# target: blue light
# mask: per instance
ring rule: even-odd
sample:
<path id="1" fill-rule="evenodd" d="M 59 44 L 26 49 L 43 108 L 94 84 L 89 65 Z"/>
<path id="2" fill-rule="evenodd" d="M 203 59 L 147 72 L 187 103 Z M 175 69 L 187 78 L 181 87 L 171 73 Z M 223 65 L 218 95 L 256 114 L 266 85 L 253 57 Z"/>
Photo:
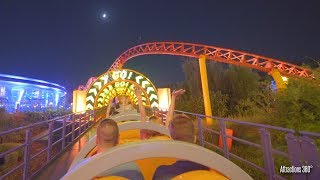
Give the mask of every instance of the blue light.
<path id="1" fill-rule="evenodd" d="M 272 80 L 271 83 L 271 88 L 274 92 L 275 90 L 276 92 L 277 88 L 276 84 L 274 80 Z"/>
<path id="2" fill-rule="evenodd" d="M 24 93 L 24 90 L 20 90 L 19 92 L 19 96 L 17 101 L 16 102 L 16 107 L 17 109 L 17 105 L 20 104 L 22 98 Z"/>
<path id="3" fill-rule="evenodd" d="M 0 74 L 0 77 L 4 77 L 9 78 L 20 80 L 24 80 L 36 82 L 42 83 L 55 86 L 59 87 L 63 89 L 65 89 L 65 88 L 57 84 L 48 82 L 46 81 L 35 79 L 18 76 L 11 75 L 1 74 Z M 15 83 L 17 83 L 16 81 Z"/>
<path id="4" fill-rule="evenodd" d="M 58 105 L 59 95 L 60 94 L 56 93 L 55 100 L 55 106 L 57 106 Z"/>
<path id="5" fill-rule="evenodd" d="M 21 77 L 17 76 L 7 75 L 0 74 L 0 82 L 1 98 L 3 99 L 0 103 L 0 107 L 4 107 L 7 112 L 15 112 L 16 110 L 23 111 L 42 111 L 48 108 L 56 109 L 57 108 L 63 107 L 66 96 L 66 92 L 65 88 L 59 85 L 53 83 L 49 83 L 45 81 L 28 78 Z"/>
<path id="6" fill-rule="evenodd" d="M 49 102 L 48 98 L 49 96 L 47 91 L 45 101 L 45 106 L 48 106 L 48 100 Z"/>

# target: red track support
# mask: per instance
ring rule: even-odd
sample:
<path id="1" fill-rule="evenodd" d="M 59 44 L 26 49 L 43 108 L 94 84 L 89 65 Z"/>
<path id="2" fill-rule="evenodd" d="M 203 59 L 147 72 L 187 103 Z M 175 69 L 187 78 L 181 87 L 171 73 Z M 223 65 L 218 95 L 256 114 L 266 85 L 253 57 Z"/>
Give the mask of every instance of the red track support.
<path id="1" fill-rule="evenodd" d="M 119 56 L 109 69 L 110 70 L 121 68 L 128 60 L 134 57 L 142 55 L 155 54 L 162 54 L 183 56 L 197 58 L 201 55 L 204 54 L 208 60 L 212 60 L 220 62 L 242 66 L 259 70 L 265 72 L 269 72 L 275 68 L 279 70 L 282 75 L 294 77 L 314 78 L 314 77 L 311 71 L 296 65 L 288 63 L 278 60 L 257 55 L 239 51 L 223 48 L 217 47 L 198 44 L 187 43 L 179 42 L 156 42 L 152 43 L 148 43 L 139 45 L 131 48 L 126 51 Z"/>

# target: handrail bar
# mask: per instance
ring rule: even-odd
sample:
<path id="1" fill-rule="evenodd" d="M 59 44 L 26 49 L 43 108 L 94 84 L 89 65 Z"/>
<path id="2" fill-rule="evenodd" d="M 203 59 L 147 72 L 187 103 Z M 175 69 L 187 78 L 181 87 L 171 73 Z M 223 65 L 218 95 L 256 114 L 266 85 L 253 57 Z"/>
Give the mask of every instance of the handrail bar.
<path id="1" fill-rule="evenodd" d="M 256 123 L 243 121 L 230 118 L 223 118 L 176 110 L 175 112 L 189 115 L 196 116 L 199 123 L 198 125 L 202 133 L 199 134 L 200 145 L 205 146 L 209 146 L 222 152 L 226 158 L 235 158 L 246 164 L 254 167 L 269 177 L 275 177 L 283 179 L 283 177 L 274 173 L 274 161 L 271 154 L 281 155 L 291 161 L 294 157 L 289 153 L 293 153 L 287 148 L 288 152 L 285 152 L 272 148 L 272 143 L 270 134 L 271 130 L 276 130 L 289 134 L 298 133 L 298 135 L 308 137 L 309 135 L 320 139 L 320 133 L 301 131 L 298 132 L 291 129 Z M 24 154 L 28 153 L 29 159 L 25 160 L 26 164 L 23 163 L 18 166 L 12 167 L 14 169 L 7 169 L 9 172 L 1 176 L 0 179 L 9 175 L 22 166 L 26 173 L 25 177 L 32 177 L 47 165 L 54 159 L 58 157 L 65 149 L 69 147 L 90 128 L 102 118 L 104 117 L 103 111 L 98 111 L 103 109 L 101 108 L 92 110 L 79 113 L 74 113 L 39 122 L 29 125 L 2 132 L 0 132 L 0 136 L 6 135 L 13 132 L 25 130 L 26 132 L 30 132 L 34 127 L 45 124 L 49 125 L 51 130 L 33 138 L 26 135 L 24 143 L 8 150 L 0 154 L 1 158 L 13 152 L 23 148 L 30 148 L 29 142 L 34 142 L 48 136 L 48 140 L 53 137 L 53 133 L 59 133 L 62 137 L 52 142 L 50 140 L 50 145 L 33 155 L 29 154 L 27 150 Z M 261 149 L 263 152 L 265 166 L 264 168 L 237 155 L 230 152 L 227 147 L 227 141 L 229 138 L 238 142 Z M 260 135 L 261 145 L 242 138 L 233 136 L 226 133 L 226 122 L 230 122 L 260 129 Z M 39 156 L 46 151 L 49 158 L 46 163 L 39 168 L 29 174 L 30 165 L 29 161 Z M 212 142 L 208 142 L 203 138 L 205 130 L 213 134 L 221 136 L 223 144 L 223 147 L 217 145 Z M 203 118 L 208 117 L 214 119 L 220 123 L 219 129 L 216 130 L 201 123 Z M 62 144 L 58 151 L 57 151 L 52 158 L 51 148 L 61 142 Z M 59 126 L 55 129 L 53 129 L 54 122 L 59 122 Z M 66 130 L 66 127 L 72 125 L 72 130 Z M 71 141 L 64 139 L 72 135 Z M 63 125 L 60 127 L 60 122 Z M 90 121 L 93 122 L 91 125 Z"/>
<path id="2" fill-rule="evenodd" d="M 44 121 L 35 123 L 29 125 L 16 128 L 6 131 L 0 132 L 0 136 L 1 136 L 11 133 L 18 131 L 24 130 L 30 128 L 31 128 L 38 125 L 44 124 L 48 122 L 52 121 L 54 120 L 48 120 Z"/>
<path id="3" fill-rule="evenodd" d="M 232 139 L 248 145 L 261 149 L 263 149 L 261 145 L 256 143 L 255 143 L 242 139 L 232 136 L 226 135 L 227 138 L 231 138 Z"/>
<path id="4" fill-rule="evenodd" d="M 21 131 L 25 131 L 26 135 L 22 137 L 24 139 L 24 143 L 1 153 L 0 157 L 4 157 L 8 154 L 24 148 L 24 163 L 10 167 L 1 172 L 0 179 L 5 178 L 9 176 L 19 168 L 23 168 L 22 179 L 28 179 L 32 177 L 50 163 L 54 159 L 60 155 L 65 149 L 69 147 L 81 137 L 86 132 L 96 124 L 99 120 L 105 116 L 105 108 L 97 108 L 93 110 L 84 111 L 79 113 L 71 113 L 60 117 L 56 117 L 52 119 L 42 121 L 28 125 L 20 127 L 6 131 L 0 132 L 0 136 L 16 133 Z M 44 148 L 34 154 L 29 153 L 31 152 L 32 143 L 36 142 L 36 141 L 48 136 L 48 145 Z M 47 157 L 47 161 L 40 163 L 42 165 L 36 169 L 30 169 L 30 162 L 46 152 Z M 77 128 L 78 132 L 76 136 L 72 138 L 72 140 L 66 142 L 65 138 L 69 136 L 74 134 L 73 130 L 70 131 L 65 127 L 76 124 L 80 124 Z M 44 131 L 40 131 L 32 138 L 32 131 L 40 125 L 48 125 L 49 127 L 48 132 Z M 62 142 L 62 146 L 57 148 L 59 149 L 52 158 L 51 148 L 56 145 Z M 53 141 L 54 134 L 61 136 L 61 138 Z M 58 123 L 59 126 L 53 130 L 54 124 Z M 91 120 L 93 123 L 89 123 Z M 20 171 L 17 173 L 20 174 Z"/>
<path id="5" fill-rule="evenodd" d="M 26 146 L 26 143 L 24 143 L 20 145 L 11 149 L 4 152 L 0 154 L 0 158 L 4 157 L 6 155 L 16 151 L 19 149 L 20 149 Z"/>
<path id="6" fill-rule="evenodd" d="M 39 122 L 24 126 L 16 128 L 6 131 L 0 132 L 0 136 L 1 136 L 17 131 L 19 131 L 34 127 L 34 126 L 41 125 L 46 123 L 50 123 L 50 122 L 65 118 L 72 115 L 76 115 L 80 113 L 72 113 L 70 114 L 59 117 L 57 117 L 52 119 Z M 86 112 L 85 110 L 84 112 Z"/>
<path id="7" fill-rule="evenodd" d="M 38 156 L 46 151 L 47 151 L 48 148 L 47 147 L 37 153 L 30 157 L 30 161 L 31 160 Z"/>
<path id="8" fill-rule="evenodd" d="M 207 131 L 211 132 L 217 135 L 220 135 L 221 133 L 215 130 L 209 128 L 203 127 L 204 130 Z"/>
<path id="9" fill-rule="evenodd" d="M 47 136 L 49 136 L 49 132 L 47 133 L 46 133 L 38 137 L 32 139 L 31 142 L 34 142 L 39 140 Z"/>
<path id="10" fill-rule="evenodd" d="M 307 135 L 316 137 L 320 138 L 320 133 L 309 132 L 303 131 L 299 131 L 299 133 L 303 135 Z"/>
<path id="11" fill-rule="evenodd" d="M 214 145 L 214 144 L 207 141 L 204 141 L 204 144 L 208 145 L 215 148 L 221 152 L 223 152 L 223 149 L 216 145 Z"/>
<path id="12" fill-rule="evenodd" d="M 251 146 L 258 148 L 262 150 L 262 146 L 259 144 L 255 143 L 242 139 L 232 136 L 226 135 L 227 138 L 230 138 L 236 141 L 238 141 Z M 283 156 L 288 158 L 290 156 L 289 154 L 282 151 L 276 149 L 272 149 L 272 153 Z M 213 130 L 212 129 L 204 128 L 203 128 L 204 129 L 207 131 L 214 133 L 218 132 Z M 222 150 L 218 148 L 218 146 L 212 144 L 206 141 L 205 141 L 208 145 L 215 146 L 215 148 L 216 148 L 222 151 Z M 222 133 L 218 133 L 216 134 L 220 134 Z"/>
<path id="13" fill-rule="evenodd" d="M 56 132 L 58 132 L 58 131 L 63 129 L 63 127 L 60 127 L 55 129 L 51 132 L 53 133 Z"/>
<path id="14" fill-rule="evenodd" d="M 230 156 L 239 160 L 246 163 L 259 170 L 263 173 L 266 174 L 266 170 L 259 166 L 253 163 L 252 162 L 238 156 L 232 153 L 230 153 Z"/>
<path id="15" fill-rule="evenodd" d="M 24 162 L 21 163 L 21 164 L 15 167 L 5 174 L 1 176 L 0 175 L 0 179 L 4 179 L 4 177 L 6 177 L 11 174 L 15 171 L 20 168 L 24 165 Z"/>
<path id="16" fill-rule="evenodd" d="M 251 125 L 257 127 L 270 129 L 282 131 L 294 133 L 295 131 L 291 129 L 279 127 L 268 125 L 264 125 L 262 124 L 249 122 L 241 121 L 229 118 L 222 118 L 214 116 L 208 116 L 200 114 L 193 113 L 177 110 L 174 111 L 180 113 L 192 115 L 204 118 L 209 118 L 216 119 L 229 122 L 232 122 L 245 125 Z"/>
<path id="17" fill-rule="evenodd" d="M 288 158 L 291 156 L 289 154 L 279 150 L 273 149 L 272 148 L 272 153 L 283 156 Z"/>

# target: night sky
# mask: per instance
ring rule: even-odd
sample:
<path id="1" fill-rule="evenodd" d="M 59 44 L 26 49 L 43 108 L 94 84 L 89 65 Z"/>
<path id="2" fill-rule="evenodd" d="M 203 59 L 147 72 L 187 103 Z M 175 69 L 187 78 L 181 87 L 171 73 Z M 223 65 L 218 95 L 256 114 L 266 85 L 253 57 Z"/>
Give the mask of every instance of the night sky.
<path id="1" fill-rule="evenodd" d="M 192 42 L 246 51 L 299 64 L 308 56 L 316 58 L 320 56 L 320 3 L 316 1 L 299 1 L 295 3 L 291 0 L 265 1 L 239 1 L 219 3 L 213 0 L 125 0 L 104 1 L 86 0 L 19 0 L 0 0 L 0 73 L 23 76 L 54 82 L 64 86 L 71 91 L 81 84 L 85 84 L 89 77 L 100 75 L 105 72 L 119 55 L 128 48 L 141 43 L 157 41 L 177 41 Z M 125 66 L 139 71 L 145 74 L 158 86 L 163 86 L 171 82 L 183 81 L 183 73 L 181 67 L 182 58 L 177 56 L 142 56 L 130 60 Z M 103 12 L 107 12 L 106 19 L 101 18 Z"/>

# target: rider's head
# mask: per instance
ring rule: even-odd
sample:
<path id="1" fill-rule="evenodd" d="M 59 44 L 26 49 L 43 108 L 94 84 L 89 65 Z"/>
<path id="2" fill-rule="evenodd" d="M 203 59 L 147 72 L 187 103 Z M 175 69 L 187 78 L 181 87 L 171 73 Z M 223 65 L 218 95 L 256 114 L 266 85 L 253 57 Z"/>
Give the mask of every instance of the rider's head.
<path id="1" fill-rule="evenodd" d="M 128 104 L 128 100 L 129 101 L 127 96 L 123 95 L 121 95 L 117 98 L 119 99 L 119 103 L 122 104 Z"/>
<path id="2" fill-rule="evenodd" d="M 98 148 L 103 149 L 115 146 L 118 144 L 119 140 L 119 129 L 117 124 L 114 120 L 108 119 L 103 119 L 99 124 L 97 128 L 97 132 L 96 143 Z"/>
<path id="3" fill-rule="evenodd" d="M 149 121 L 155 123 L 163 125 L 163 123 L 161 119 L 159 117 L 155 116 L 151 116 L 150 118 L 149 116 Z"/>
<path id="4" fill-rule="evenodd" d="M 156 116 L 153 116 L 149 117 L 149 122 L 150 122 L 163 125 L 163 123 L 161 119 Z M 161 133 L 157 132 L 158 131 L 149 130 L 147 131 L 150 137 L 159 136 L 161 136 Z"/>
<path id="5" fill-rule="evenodd" d="M 182 141 L 193 143 L 195 143 L 196 139 L 195 132 L 195 127 L 192 120 L 187 116 L 185 115 L 180 114 L 173 117 L 172 121 L 170 122 L 169 129 L 172 139 Z"/>

